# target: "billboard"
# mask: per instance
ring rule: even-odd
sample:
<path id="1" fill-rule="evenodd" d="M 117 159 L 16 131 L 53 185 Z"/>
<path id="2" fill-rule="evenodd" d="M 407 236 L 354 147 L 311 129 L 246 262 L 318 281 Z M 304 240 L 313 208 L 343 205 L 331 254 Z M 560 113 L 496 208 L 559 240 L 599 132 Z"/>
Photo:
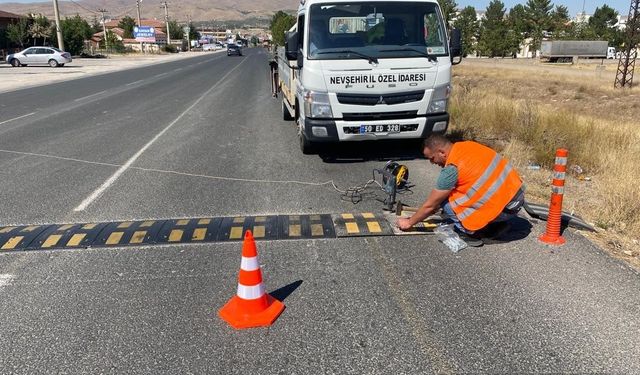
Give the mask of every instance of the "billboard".
<path id="1" fill-rule="evenodd" d="M 136 41 L 143 42 L 149 42 L 156 43 L 155 32 L 155 28 L 147 26 L 135 26 L 133 32 L 134 37 Z"/>

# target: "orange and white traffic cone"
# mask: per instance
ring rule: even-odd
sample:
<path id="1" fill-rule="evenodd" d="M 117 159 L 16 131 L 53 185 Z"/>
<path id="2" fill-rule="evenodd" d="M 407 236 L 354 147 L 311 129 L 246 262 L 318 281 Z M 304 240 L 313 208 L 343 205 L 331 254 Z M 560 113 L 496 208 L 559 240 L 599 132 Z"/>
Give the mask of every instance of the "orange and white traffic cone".
<path id="1" fill-rule="evenodd" d="M 219 311 L 219 316 L 233 327 L 237 329 L 266 326 L 270 326 L 275 321 L 285 308 L 284 304 L 274 298 L 270 295 L 266 293 L 259 264 L 256 246 L 251 231 L 247 230 L 245 234 L 242 251 L 242 257 L 239 275 L 239 279 L 236 296 L 232 297 Z"/>
<path id="2" fill-rule="evenodd" d="M 564 149 L 557 149 L 556 154 L 555 163 L 553 171 L 552 192 L 547 221 L 546 233 L 545 233 L 538 238 L 542 242 L 553 245 L 561 245 L 565 243 L 565 239 L 560 235 L 562 214 L 562 206 L 564 190 L 564 185 L 567 166 L 567 162 L 568 150 Z"/>

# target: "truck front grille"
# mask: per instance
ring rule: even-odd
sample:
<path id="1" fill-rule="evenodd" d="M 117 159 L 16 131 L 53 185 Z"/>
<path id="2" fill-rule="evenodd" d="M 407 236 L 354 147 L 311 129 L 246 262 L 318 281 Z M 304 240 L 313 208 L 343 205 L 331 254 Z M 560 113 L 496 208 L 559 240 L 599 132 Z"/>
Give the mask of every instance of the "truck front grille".
<path id="1" fill-rule="evenodd" d="M 342 104 L 359 105 L 369 105 L 371 106 L 379 104 L 385 104 L 389 105 L 413 102 L 422 100 L 424 96 L 424 90 L 419 91 L 396 93 L 379 95 L 363 94 L 352 94 L 338 93 L 337 96 L 338 101 Z"/>
<path id="2" fill-rule="evenodd" d="M 369 113 L 343 113 L 343 119 L 346 121 L 374 121 L 378 120 L 401 119 L 408 119 L 417 117 L 417 110 L 412 111 L 401 111 L 391 112 Z"/>

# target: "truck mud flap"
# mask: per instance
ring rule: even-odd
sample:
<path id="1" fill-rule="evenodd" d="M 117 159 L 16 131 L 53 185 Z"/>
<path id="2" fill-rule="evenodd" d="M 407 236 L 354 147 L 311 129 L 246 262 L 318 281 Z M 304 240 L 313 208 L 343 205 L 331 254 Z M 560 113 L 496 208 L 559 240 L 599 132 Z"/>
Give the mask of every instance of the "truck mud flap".
<path id="1" fill-rule="evenodd" d="M 568 226 L 577 229 L 590 231 L 595 232 L 595 228 L 587 223 L 581 218 L 579 216 L 573 215 L 563 211 L 562 214 L 561 221 L 563 226 Z M 536 204 L 525 201 L 523 205 L 526 212 L 531 216 L 546 221 L 548 217 L 549 208 L 545 205 Z"/>

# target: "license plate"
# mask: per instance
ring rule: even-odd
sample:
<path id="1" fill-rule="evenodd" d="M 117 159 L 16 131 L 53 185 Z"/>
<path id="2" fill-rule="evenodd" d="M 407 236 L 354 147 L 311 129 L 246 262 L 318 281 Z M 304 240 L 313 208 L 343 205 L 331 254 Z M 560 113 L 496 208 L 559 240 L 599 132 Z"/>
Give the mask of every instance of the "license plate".
<path id="1" fill-rule="evenodd" d="M 375 133 L 393 133 L 400 132 L 400 124 L 384 124 L 382 125 L 361 125 L 359 132 L 360 134 Z"/>

